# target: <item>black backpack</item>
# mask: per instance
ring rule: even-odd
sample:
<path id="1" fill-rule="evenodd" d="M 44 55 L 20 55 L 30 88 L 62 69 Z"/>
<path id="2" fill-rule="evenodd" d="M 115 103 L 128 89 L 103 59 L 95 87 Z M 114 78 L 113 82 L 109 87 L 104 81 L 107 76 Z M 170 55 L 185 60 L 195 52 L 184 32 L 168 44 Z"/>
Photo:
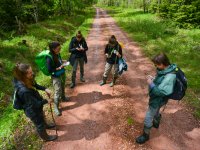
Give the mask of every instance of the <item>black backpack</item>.
<path id="1" fill-rule="evenodd" d="M 185 95 L 185 94 L 187 87 L 187 80 L 184 73 L 181 69 L 177 67 L 175 71 L 172 73 L 176 74 L 176 81 L 174 87 L 173 93 L 167 97 L 170 99 L 177 100 L 181 100 Z"/>
<path id="2" fill-rule="evenodd" d="M 23 110 L 23 101 L 19 98 L 18 93 L 19 90 L 17 89 L 15 89 L 13 96 L 13 108 L 17 110 Z"/>

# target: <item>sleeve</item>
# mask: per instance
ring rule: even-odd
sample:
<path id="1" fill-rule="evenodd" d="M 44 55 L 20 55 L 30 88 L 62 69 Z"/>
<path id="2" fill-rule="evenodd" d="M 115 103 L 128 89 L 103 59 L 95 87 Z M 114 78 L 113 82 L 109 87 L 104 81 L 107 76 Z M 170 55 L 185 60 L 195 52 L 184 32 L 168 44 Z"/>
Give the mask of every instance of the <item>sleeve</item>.
<path id="1" fill-rule="evenodd" d="M 33 95 L 31 95 L 33 94 L 29 92 L 25 92 L 22 96 L 24 100 L 25 102 L 26 100 L 26 106 L 30 108 L 34 108 L 32 109 L 37 108 L 41 108 L 44 104 L 48 103 L 48 101 L 44 99 L 40 100 L 39 100 Z"/>
<path id="2" fill-rule="evenodd" d="M 45 91 L 46 87 L 40 85 L 35 82 L 34 87 L 38 90 L 40 90 Z"/>
<path id="3" fill-rule="evenodd" d="M 105 52 L 105 54 L 109 52 L 108 45 L 108 43 L 105 48 L 104 54 Z"/>
<path id="4" fill-rule="evenodd" d="M 84 50 L 87 51 L 88 49 L 87 43 L 85 39 L 84 40 Z"/>
<path id="5" fill-rule="evenodd" d="M 74 41 L 72 37 L 69 47 L 69 52 L 71 53 L 77 51 L 76 49 L 73 45 Z"/>
<path id="6" fill-rule="evenodd" d="M 119 54 L 122 56 L 120 57 L 124 56 L 122 54 L 122 48 L 120 44 L 119 45 Z"/>
<path id="7" fill-rule="evenodd" d="M 51 73 L 52 73 L 56 71 L 56 67 L 55 69 L 52 65 L 52 59 L 48 57 L 46 58 L 47 64 L 47 68 L 50 74 Z"/>
<path id="8" fill-rule="evenodd" d="M 156 95 L 156 96 L 160 96 L 162 97 L 167 96 L 173 93 L 174 86 L 176 81 L 176 75 L 174 74 L 167 74 L 164 78 L 162 82 L 160 83 L 162 84 L 156 85 L 153 83 L 150 85 L 150 93 Z"/>

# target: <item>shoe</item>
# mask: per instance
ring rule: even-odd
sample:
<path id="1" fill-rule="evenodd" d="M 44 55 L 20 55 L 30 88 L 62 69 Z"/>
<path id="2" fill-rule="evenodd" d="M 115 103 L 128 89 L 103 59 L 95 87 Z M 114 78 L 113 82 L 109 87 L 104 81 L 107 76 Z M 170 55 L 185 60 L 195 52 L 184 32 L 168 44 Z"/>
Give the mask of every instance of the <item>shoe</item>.
<path id="1" fill-rule="evenodd" d="M 56 135 L 48 135 L 46 131 L 47 130 L 43 130 L 43 131 L 38 132 L 39 136 L 45 141 L 53 141 L 57 139 L 59 137 Z"/>
<path id="2" fill-rule="evenodd" d="M 136 142 L 139 144 L 142 144 L 149 140 L 149 134 L 146 134 L 144 131 L 143 134 L 136 138 Z"/>
<path id="3" fill-rule="evenodd" d="M 103 77 L 103 80 L 101 81 L 100 86 L 104 86 L 102 85 L 106 84 L 107 77 Z"/>
<path id="4" fill-rule="evenodd" d="M 71 83 L 70 88 L 74 88 L 75 87 L 75 83 Z"/>
<path id="5" fill-rule="evenodd" d="M 81 82 L 85 82 L 85 80 L 82 76 L 80 79 Z"/>
<path id="6" fill-rule="evenodd" d="M 67 102 L 71 99 L 69 97 L 65 96 L 62 98 L 63 103 L 64 102 Z"/>
<path id="7" fill-rule="evenodd" d="M 50 129 L 55 127 L 55 124 L 48 124 L 46 123 L 45 125 L 46 129 Z"/>
<path id="8" fill-rule="evenodd" d="M 117 77 L 114 77 L 113 81 L 110 83 L 110 87 L 113 87 L 115 84 Z"/>

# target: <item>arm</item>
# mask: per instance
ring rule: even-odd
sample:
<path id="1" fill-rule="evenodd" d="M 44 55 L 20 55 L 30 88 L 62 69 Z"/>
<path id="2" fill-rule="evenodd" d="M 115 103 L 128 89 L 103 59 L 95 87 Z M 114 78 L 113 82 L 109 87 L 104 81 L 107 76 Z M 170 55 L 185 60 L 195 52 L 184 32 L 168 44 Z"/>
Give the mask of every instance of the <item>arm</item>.
<path id="1" fill-rule="evenodd" d="M 87 51 L 88 49 L 87 42 L 86 44 L 85 38 L 83 42 L 84 42 L 83 46 L 84 44 L 84 51 Z"/>
<path id="2" fill-rule="evenodd" d="M 122 49 L 120 43 L 119 46 L 119 52 L 118 56 L 119 58 L 122 57 Z"/>
<path id="3" fill-rule="evenodd" d="M 69 46 L 69 52 L 71 53 L 77 51 L 77 49 L 72 45 L 74 44 L 73 37 L 72 39 Z"/>
<path id="4" fill-rule="evenodd" d="M 24 102 L 25 100 L 26 106 L 28 106 L 30 108 L 34 108 L 32 109 L 37 108 L 41 108 L 44 104 L 48 103 L 48 101 L 44 99 L 40 100 L 36 99 L 38 98 L 30 92 L 26 92 L 22 95 Z"/>
<path id="5" fill-rule="evenodd" d="M 48 57 L 46 59 L 47 63 L 47 67 L 50 74 L 51 72 L 51 74 L 57 70 L 55 69 L 57 68 L 53 67 L 52 63 L 52 59 Z"/>
<path id="6" fill-rule="evenodd" d="M 150 84 L 150 93 L 156 95 L 156 96 L 160 96 L 162 97 L 167 96 L 173 93 L 174 86 L 176 81 L 176 75 L 174 74 L 167 74 L 164 78 L 162 82 L 160 83 L 162 84 L 156 85 L 153 83 Z"/>
<path id="7" fill-rule="evenodd" d="M 40 85 L 35 82 L 34 87 L 38 90 L 40 90 L 45 91 L 46 89 L 46 87 Z"/>

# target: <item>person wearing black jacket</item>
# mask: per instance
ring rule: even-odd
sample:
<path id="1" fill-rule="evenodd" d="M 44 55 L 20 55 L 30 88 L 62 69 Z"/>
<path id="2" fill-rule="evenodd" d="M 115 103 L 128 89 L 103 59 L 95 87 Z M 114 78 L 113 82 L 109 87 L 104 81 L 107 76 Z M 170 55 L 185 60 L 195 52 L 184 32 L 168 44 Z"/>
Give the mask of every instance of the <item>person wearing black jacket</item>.
<path id="1" fill-rule="evenodd" d="M 117 41 L 115 36 L 113 35 L 112 35 L 109 40 L 108 44 L 106 45 L 105 52 L 104 52 L 106 57 L 106 61 L 105 70 L 103 75 L 103 79 L 101 83 L 100 82 L 100 86 L 104 85 L 105 84 L 109 74 L 110 74 L 110 70 L 111 72 L 113 65 L 114 67 L 114 77 L 110 85 L 111 88 L 115 83 L 118 76 L 118 62 L 120 57 L 121 59 L 122 55 L 122 49 L 120 45 Z"/>
<path id="2" fill-rule="evenodd" d="M 54 111 L 57 116 L 58 116 L 62 115 L 60 110 L 59 108 L 59 104 L 62 98 L 63 101 L 69 101 L 69 97 L 65 96 L 65 85 L 66 77 L 65 70 L 62 59 L 61 60 L 60 51 L 61 47 L 59 42 L 54 41 L 49 44 L 50 54 L 52 57 L 53 58 L 48 57 L 46 58 L 48 70 L 52 75 L 51 76 L 54 89 Z"/>
<path id="3" fill-rule="evenodd" d="M 40 137 L 45 141 L 52 141 L 56 139 L 57 138 L 56 134 L 51 136 L 47 134 L 46 129 L 51 128 L 56 126 L 54 125 L 47 125 L 44 118 L 43 110 L 43 106 L 48 103 L 48 101 L 47 100 L 42 98 L 42 97 L 37 90 L 41 90 L 45 91 L 48 96 L 50 96 L 51 92 L 50 90 L 44 87 L 37 84 L 34 79 L 33 72 L 31 66 L 26 64 L 20 63 L 15 66 L 13 71 L 14 75 L 14 79 L 13 81 L 15 90 L 17 91 L 17 95 L 18 97 L 22 102 L 22 106 L 26 116 L 33 122 L 35 126 Z M 49 104 L 51 102 L 49 99 Z"/>
<path id="4" fill-rule="evenodd" d="M 72 77 L 72 82 L 70 86 L 72 88 L 76 87 L 75 86 L 76 77 L 76 73 L 78 65 L 79 63 L 80 67 L 80 80 L 83 82 L 85 82 L 84 75 L 84 62 L 87 63 L 87 57 L 86 52 L 88 49 L 88 47 L 84 37 L 82 35 L 81 31 L 78 31 L 78 32 L 75 37 L 72 38 L 69 46 L 69 52 L 71 53 L 69 61 L 70 61 L 70 63 L 73 67 L 72 75 L 71 79 Z"/>

